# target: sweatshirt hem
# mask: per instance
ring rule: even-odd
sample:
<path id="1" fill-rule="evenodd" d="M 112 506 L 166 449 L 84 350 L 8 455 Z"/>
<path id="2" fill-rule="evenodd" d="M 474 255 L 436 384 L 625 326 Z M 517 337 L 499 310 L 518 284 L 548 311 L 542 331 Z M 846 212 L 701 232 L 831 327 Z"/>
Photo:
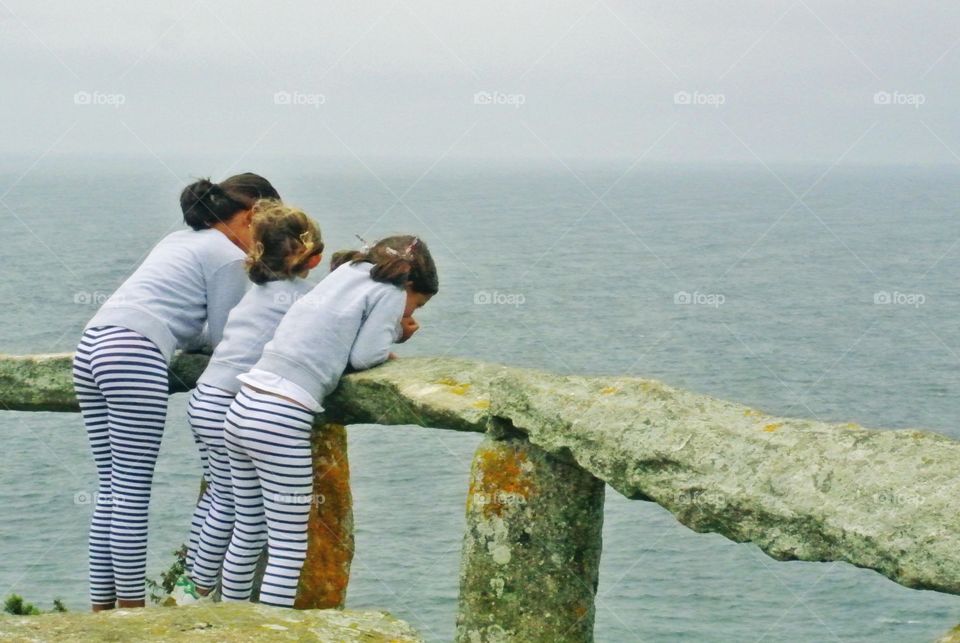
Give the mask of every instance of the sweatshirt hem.
<path id="1" fill-rule="evenodd" d="M 292 382 L 309 393 L 316 399 L 322 403 L 321 396 L 314 392 L 324 391 L 324 381 L 296 362 L 283 355 L 265 350 L 255 368 L 276 374 Z"/>
<path id="2" fill-rule="evenodd" d="M 101 308 L 95 316 L 85 325 L 84 330 L 100 326 L 117 326 L 129 329 L 142 335 L 153 342 L 160 351 L 169 366 L 177 346 L 177 340 L 170 331 L 166 323 L 140 308 L 129 305 L 116 305 Z"/>

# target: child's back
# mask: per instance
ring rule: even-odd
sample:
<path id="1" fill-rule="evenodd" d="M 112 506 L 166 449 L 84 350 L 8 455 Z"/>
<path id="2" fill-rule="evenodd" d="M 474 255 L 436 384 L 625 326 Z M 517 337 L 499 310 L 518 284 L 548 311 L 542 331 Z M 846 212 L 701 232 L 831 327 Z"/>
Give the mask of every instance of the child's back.
<path id="1" fill-rule="evenodd" d="M 197 382 L 235 393 L 239 391 L 240 384 L 236 377 L 249 371 L 259 359 L 264 347 L 273 336 L 273 331 L 294 303 L 309 293 L 313 285 L 304 279 L 300 277 L 273 281 L 253 286 L 231 312 L 223 336 L 207 367 Z"/>
<path id="2" fill-rule="evenodd" d="M 403 315 L 406 299 L 406 290 L 393 284 L 375 281 L 369 276 L 373 265 L 366 262 L 357 264 L 347 263 L 339 267 L 294 305 L 280 323 L 273 338 L 266 346 L 256 369 L 279 374 L 305 390 L 320 402 L 334 389 L 348 364 L 358 370 L 386 361 L 390 345 L 401 337 L 399 321 Z"/>
<path id="3" fill-rule="evenodd" d="M 168 362 L 177 347 L 182 346 L 200 334 L 205 322 L 210 325 L 212 345 L 218 344 L 229 312 L 246 290 L 248 281 L 243 268 L 245 252 L 216 229 L 182 230 L 172 233 L 159 242 L 133 274 L 121 285 L 85 327 L 90 328 L 113 325 L 136 331 L 154 341 Z"/>

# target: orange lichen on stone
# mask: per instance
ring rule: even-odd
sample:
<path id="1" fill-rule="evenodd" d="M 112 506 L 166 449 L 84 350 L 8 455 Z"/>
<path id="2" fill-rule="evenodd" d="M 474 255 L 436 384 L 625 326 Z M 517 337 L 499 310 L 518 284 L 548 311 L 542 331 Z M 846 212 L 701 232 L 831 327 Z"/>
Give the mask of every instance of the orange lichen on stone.
<path id="1" fill-rule="evenodd" d="M 314 469 L 314 500 L 308 521 L 308 544 L 306 561 L 301 573 L 295 607 L 301 609 L 343 608 L 354 550 L 352 502 L 347 446 L 346 430 L 343 425 L 330 423 L 318 424 L 313 427 L 312 450 Z"/>
<path id="2" fill-rule="evenodd" d="M 764 426 L 763 429 L 764 432 L 774 432 L 783 426 L 783 423 L 771 423 Z"/>
<path id="3" fill-rule="evenodd" d="M 468 493 L 467 504 L 468 511 L 478 504 L 486 517 L 503 515 L 504 509 L 513 504 L 510 499 L 527 500 L 536 489 L 528 469 L 529 465 L 527 455 L 522 451 L 510 447 L 506 444 L 478 451 L 474 463 L 474 469 Z"/>
<path id="4" fill-rule="evenodd" d="M 600 393 L 604 395 L 610 395 L 619 392 L 619 387 L 612 386 L 608 386 L 601 389 Z"/>
<path id="5" fill-rule="evenodd" d="M 473 402 L 473 406 L 478 409 L 489 409 L 491 404 L 489 399 L 480 399 Z"/>

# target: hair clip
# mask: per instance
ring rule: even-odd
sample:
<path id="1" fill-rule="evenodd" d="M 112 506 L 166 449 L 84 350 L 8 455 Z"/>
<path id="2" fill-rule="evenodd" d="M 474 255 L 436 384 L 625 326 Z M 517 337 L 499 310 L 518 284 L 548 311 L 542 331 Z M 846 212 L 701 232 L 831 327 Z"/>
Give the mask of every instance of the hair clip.
<path id="1" fill-rule="evenodd" d="M 361 242 L 361 252 L 365 253 L 369 252 L 370 248 L 370 244 L 363 238 L 358 234 L 353 235 Z"/>
<path id="2" fill-rule="evenodd" d="M 413 241 L 406 247 L 402 253 L 395 249 L 388 246 L 384 248 L 385 252 L 393 256 L 398 257 L 405 261 L 413 261 L 414 255 L 414 251 L 419 242 L 419 238 L 414 237 Z"/>
<path id="3" fill-rule="evenodd" d="M 306 253 L 311 252 L 315 244 L 310 231 L 305 231 L 299 235 L 299 240 L 304 247 Z"/>
<path id="4" fill-rule="evenodd" d="M 265 251 L 264 243 L 257 241 L 249 251 L 249 257 L 251 261 L 256 262 L 260 261 Z"/>

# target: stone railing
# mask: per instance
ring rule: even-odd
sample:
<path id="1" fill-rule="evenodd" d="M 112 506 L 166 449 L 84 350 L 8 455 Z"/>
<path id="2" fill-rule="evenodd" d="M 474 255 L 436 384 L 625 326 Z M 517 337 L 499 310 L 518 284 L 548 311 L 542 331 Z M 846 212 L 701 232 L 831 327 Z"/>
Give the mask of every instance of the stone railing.
<path id="1" fill-rule="evenodd" d="M 935 433 L 911 430 L 872 430 L 853 425 L 774 417 L 744 406 L 672 388 L 657 381 L 632 378 L 563 376 L 458 359 L 401 359 L 372 370 L 345 376 L 316 426 L 314 446 L 317 502 L 310 519 L 310 543 L 298 599 L 298 607 L 342 607 L 353 553 L 352 516 L 344 424 L 352 423 L 401 424 L 486 433 L 473 462 L 467 499 L 457 626 L 457 640 L 592 641 L 605 483 L 629 498 L 657 502 L 692 530 L 719 533 L 736 542 L 752 542 L 777 560 L 841 561 L 872 569 L 907 587 L 960 594 L 960 443 Z M 39 411 L 75 411 L 68 355 L 0 357 L 0 409 Z M 171 379 L 173 390 L 188 390 L 203 367 L 204 357 L 182 354 L 173 364 Z"/>

